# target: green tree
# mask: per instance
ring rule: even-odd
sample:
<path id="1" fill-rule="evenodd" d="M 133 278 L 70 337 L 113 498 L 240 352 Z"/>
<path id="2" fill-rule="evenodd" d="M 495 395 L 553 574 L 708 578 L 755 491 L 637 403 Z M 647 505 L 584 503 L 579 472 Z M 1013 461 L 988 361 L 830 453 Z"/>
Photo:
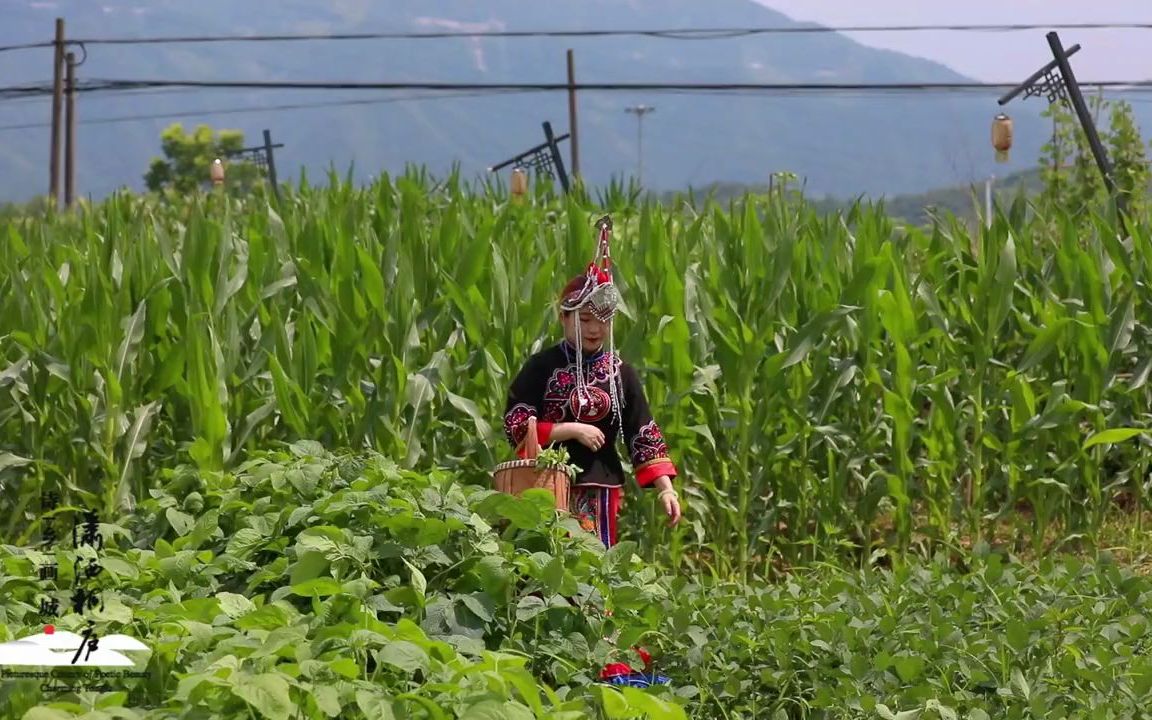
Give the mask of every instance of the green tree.
<path id="1" fill-rule="evenodd" d="M 154 192 L 170 191 L 182 194 L 190 194 L 210 183 L 210 167 L 215 159 L 222 158 L 227 168 L 226 187 L 233 192 L 248 192 L 262 178 L 259 169 L 251 163 L 240 161 L 228 161 L 228 157 L 244 147 L 244 137 L 242 132 L 235 130 L 214 131 L 210 126 L 202 124 L 197 126 L 193 132 L 187 133 L 182 124 L 176 123 L 165 129 L 161 137 L 161 144 L 164 157 L 154 158 L 145 176 L 145 182 L 148 189 Z"/>
<path id="2" fill-rule="evenodd" d="M 1126 198 L 1130 212 L 1140 215 L 1147 205 L 1150 179 L 1148 160 L 1140 130 L 1136 124 L 1131 106 L 1124 101 L 1115 104 L 1112 111 L 1110 133 L 1108 139 L 1108 152 L 1113 165 L 1115 182 L 1119 193 Z"/>
<path id="3" fill-rule="evenodd" d="M 1086 137 L 1076 115 L 1063 104 L 1055 104 L 1043 113 L 1053 121 L 1053 138 L 1043 149 L 1041 164 L 1044 198 L 1078 216 L 1091 207 L 1100 207 L 1107 199 L 1106 189 Z M 1126 197 L 1131 211 L 1137 212 L 1147 204 L 1150 180 L 1144 143 L 1130 105 L 1124 101 L 1109 101 L 1094 95 L 1088 102 L 1097 120 L 1098 131 L 1113 167 L 1113 175 L 1118 191 Z M 1099 121 L 1107 114 L 1107 123 Z"/>
<path id="4" fill-rule="evenodd" d="M 1039 161 L 1042 188 L 1040 194 L 1043 201 L 1059 205 L 1058 201 L 1063 198 L 1066 179 L 1063 169 L 1065 165 L 1067 142 L 1062 133 L 1067 131 L 1068 124 L 1061 122 L 1061 105 L 1049 105 L 1043 112 L 1041 116 L 1051 121 L 1052 133 L 1049 141 L 1042 146 Z"/>

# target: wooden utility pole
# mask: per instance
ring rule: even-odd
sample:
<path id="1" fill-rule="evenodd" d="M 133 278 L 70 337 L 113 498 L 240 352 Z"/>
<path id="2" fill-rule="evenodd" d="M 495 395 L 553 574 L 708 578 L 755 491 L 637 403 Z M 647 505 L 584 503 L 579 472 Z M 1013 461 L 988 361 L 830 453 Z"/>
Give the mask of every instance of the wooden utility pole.
<path id="1" fill-rule="evenodd" d="M 66 121 L 64 181 L 65 187 L 65 208 L 71 208 L 75 200 L 75 165 L 76 143 L 76 71 L 76 60 L 74 52 L 67 52 L 66 57 Z"/>
<path id="2" fill-rule="evenodd" d="M 574 53 L 572 49 L 567 49 L 567 70 L 570 140 L 571 166 L 571 173 L 574 179 L 578 179 L 580 175 L 579 153 L 576 98 L 574 58 Z"/>
<path id="3" fill-rule="evenodd" d="M 53 206 L 58 207 L 60 192 L 60 151 L 61 129 L 61 112 L 63 89 L 62 71 L 64 62 L 65 33 L 64 22 L 63 18 L 56 18 L 53 60 L 53 93 L 51 131 L 50 162 L 50 187 L 49 194 Z"/>

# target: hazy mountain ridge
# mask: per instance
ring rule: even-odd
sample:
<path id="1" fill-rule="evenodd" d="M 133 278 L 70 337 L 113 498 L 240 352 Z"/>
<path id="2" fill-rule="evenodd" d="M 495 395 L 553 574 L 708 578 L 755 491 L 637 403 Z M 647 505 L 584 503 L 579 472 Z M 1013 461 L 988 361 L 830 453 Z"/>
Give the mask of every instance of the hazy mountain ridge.
<path id="1" fill-rule="evenodd" d="M 954 186 L 935 188 L 920 192 L 869 199 L 874 202 L 882 202 L 885 211 L 896 220 L 919 225 L 930 225 L 933 217 L 951 214 L 962 220 L 971 222 L 981 219 L 985 206 L 985 182 L 974 182 Z M 994 202 L 1001 207 L 1005 207 L 1021 195 L 1032 199 L 1043 191 L 1044 183 L 1040 167 L 994 177 L 992 187 Z M 725 183 L 721 182 L 695 189 L 692 194 L 696 199 L 709 197 L 722 204 L 736 201 L 749 194 L 762 195 L 771 192 L 774 188 L 765 184 Z M 806 198 L 817 209 L 823 211 L 848 211 L 857 201 L 853 198 L 814 197 L 810 195 Z M 672 203 L 688 196 L 680 192 L 668 192 L 660 196 L 661 202 Z M 786 186 L 786 190 L 791 191 L 796 187 Z"/>
<path id="2" fill-rule="evenodd" d="M 595 184 L 635 172 L 636 119 L 622 108 L 640 101 L 658 107 L 644 122 L 645 185 L 659 192 L 719 181 L 762 183 L 771 172 L 786 170 L 804 175 L 810 192 L 840 196 L 906 193 L 967 182 L 993 169 L 987 136 L 996 94 L 974 97 L 958 94 L 799 96 L 729 96 L 587 91 L 579 97 L 582 164 L 586 178 Z M 348 81 L 561 82 L 565 79 L 564 50 L 574 48 L 580 82 L 873 82 L 951 82 L 968 80 L 938 63 L 865 47 L 833 33 L 807 33 L 706 41 L 630 37 L 479 39 L 88 46 L 81 79 L 218 79 Z M 302 165 L 314 176 L 332 164 L 343 173 L 353 164 L 360 179 L 413 162 L 443 173 L 456 162 L 469 177 L 543 139 L 539 123 L 549 119 L 559 133 L 568 129 L 565 93 L 401 100 L 427 91 L 366 92 L 262 91 L 241 90 L 80 96 L 78 189 L 98 196 L 125 184 L 137 189 L 165 125 L 179 121 L 242 129 L 254 144 L 265 126 L 284 147 L 277 158 L 282 178 L 291 179 Z M 505 0 L 398 0 L 384 4 L 360 0 L 341 0 L 324 5 L 298 0 L 233 3 L 226 0 L 158 1 L 9 0 L 0 32 L 1 45 L 50 40 L 55 16 L 65 16 L 69 37 L 109 37 L 491 29 L 631 29 L 774 26 L 793 24 L 786 18 L 749 0 L 555 0 L 544 7 Z M 43 128 L 0 131 L 0 199 L 21 200 L 48 189 L 48 100 L 0 102 L 0 126 L 41 122 Z M 368 99 L 388 100 L 382 104 L 152 119 L 128 123 L 82 124 L 87 120 L 117 116 Z M 1037 116 L 1043 105 L 1035 100 L 1012 108 L 1018 137 L 1012 165 L 997 172 L 1023 169 L 1033 163 L 1046 134 Z M 0 54 L 0 72 L 8 85 L 49 81 L 50 49 Z"/>

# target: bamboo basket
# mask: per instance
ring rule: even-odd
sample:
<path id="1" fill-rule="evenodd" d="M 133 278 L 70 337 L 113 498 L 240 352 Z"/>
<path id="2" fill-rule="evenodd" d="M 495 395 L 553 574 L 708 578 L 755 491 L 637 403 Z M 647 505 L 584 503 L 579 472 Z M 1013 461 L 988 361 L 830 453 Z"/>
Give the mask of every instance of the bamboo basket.
<path id="1" fill-rule="evenodd" d="M 493 486 L 495 490 L 517 496 L 528 489 L 539 488 L 547 490 L 553 494 L 557 510 L 569 511 L 570 479 L 566 471 L 552 468 L 536 469 L 536 461 L 540 448 L 535 417 L 528 420 L 528 428 L 525 440 L 525 458 L 506 462 L 497 465 L 494 471 Z"/>

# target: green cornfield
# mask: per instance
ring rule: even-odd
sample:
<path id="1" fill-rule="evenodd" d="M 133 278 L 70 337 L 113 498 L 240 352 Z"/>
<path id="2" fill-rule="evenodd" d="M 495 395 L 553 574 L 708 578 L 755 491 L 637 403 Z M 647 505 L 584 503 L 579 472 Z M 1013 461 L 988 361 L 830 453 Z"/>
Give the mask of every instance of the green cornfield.
<path id="1" fill-rule="evenodd" d="M 626 306 L 616 328 L 617 347 L 637 366 L 679 467 L 686 520 L 669 530 L 652 499 L 633 492 L 625 509 L 626 532 L 653 559 L 724 576 L 762 575 L 778 564 L 901 553 L 921 544 L 959 546 L 1000 532 L 1037 549 L 1071 538 L 1093 539 L 1115 513 L 1139 519 L 1146 507 L 1152 330 L 1152 241 L 1142 224 L 1126 239 L 1107 215 L 1086 219 L 1018 201 L 982 229 L 942 220 L 930 228 L 900 226 L 879 207 L 859 205 L 846 214 L 820 214 L 794 196 L 748 196 L 736 204 L 639 202 L 618 191 L 601 198 L 539 191 L 524 204 L 511 204 L 501 187 L 470 188 L 454 177 L 437 182 L 415 171 L 358 188 L 339 178 L 272 197 L 199 196 L 175 205 L 127 194 L 70 213 L 8 222 L 0 236 L 0 538 L 20 545 L 35 535 L 42 491 L 115 517 L 145 500 L 183 457 L 208 472 L 236 467 L 250 450 L 307 438 L 334 448 L 375 448 L 413 469 L 447 467 L 480 484 L 510 453 L 500 427 L 506 387 L 528 354 L 559 337 L 554 300 L 561 285 L 592 258 L 595 218 L 610 211 L 615 223 L 613 254 Z"/>

